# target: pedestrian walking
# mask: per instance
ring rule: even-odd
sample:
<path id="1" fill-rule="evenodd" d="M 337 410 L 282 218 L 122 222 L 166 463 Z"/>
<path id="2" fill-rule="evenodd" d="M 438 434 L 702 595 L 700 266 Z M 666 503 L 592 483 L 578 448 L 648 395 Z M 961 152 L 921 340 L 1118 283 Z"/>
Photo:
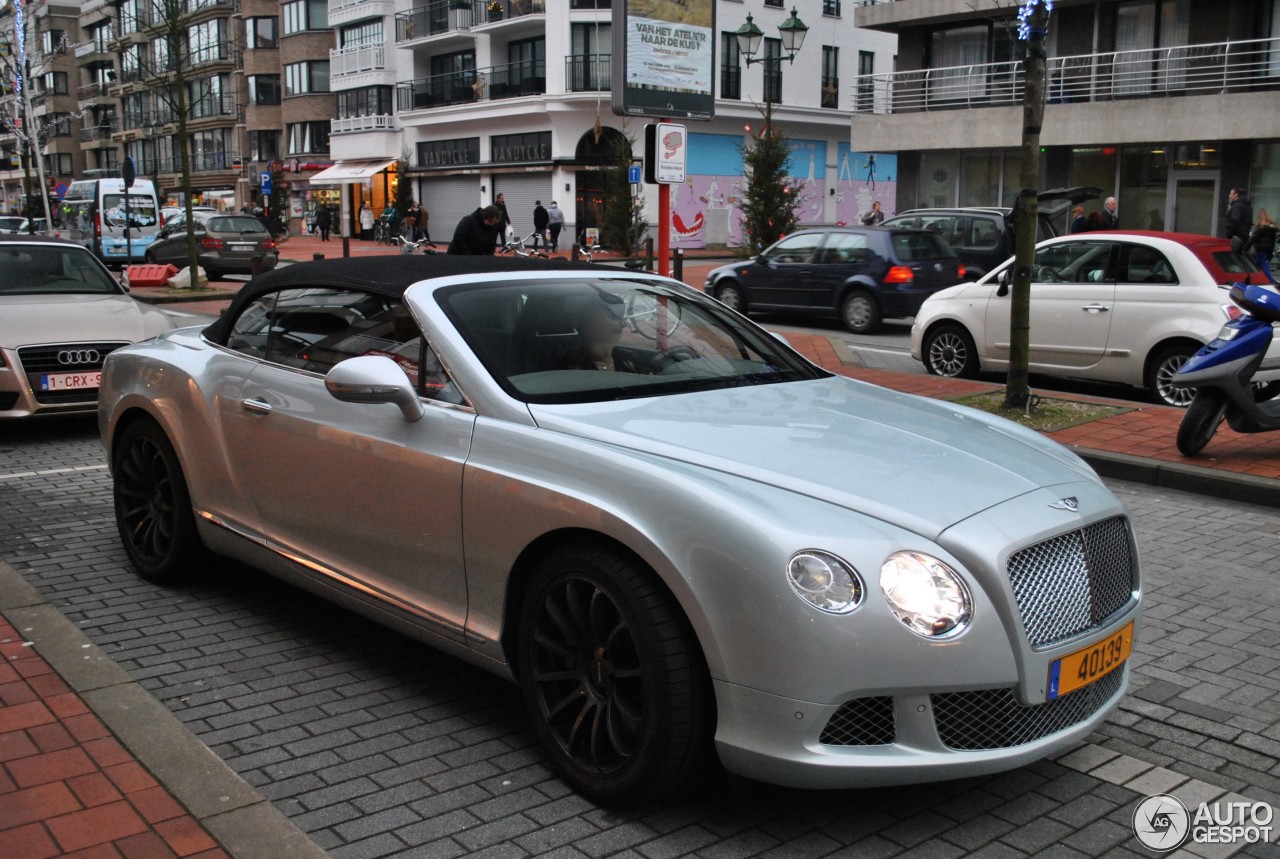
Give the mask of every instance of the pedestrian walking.
<path id="1" fill-rule="evenodd" d="M 1118 217 L 1118 200 L 1114 197 L 1108 197 L 1104 202 L 1103 208 L 1101 214 L 1102 225 L 1101 229 L 1106 230 L 1115 230 L 1120 229 Z"/>
<path id="2" fill-rule="evenodd" d="M 493 255 L 495 251 L 495 242 L 499 228 L 500 212 L 496 206 L 491 205 L 483 208 L 478 208 L 472 213 L 463 217 L 458 223 L 452 240 L 447 250 L 448 255 Z"/>
<path id="3" fill-rule="evenodd" d="M 877 225 L 883 222 L 885 218 L 880 201 L 873 201 L 871 210 L 861 217 L 861 224 L 870 226 Z"/>
<path id="4" fill-rule="evenodd" d="M 1225 237 L 1230 240 L 1232 250 L 1241 250 L 1249 238 L 1249 232 L 1253 221 L 1252 206 L 1240 187 L 1232 187 L 1229 192 L 1225 229 Z"/>
<path id="5" fill-rule="evenodd" d="M 559 236 L 565 224 L 563 211 L 558 206 L 555 200 L 552 200 L 547 211 L 548 221 L 548 229 L 550 233 L 550 243 L 552 251 L 558 251 L 558 242 Z"/>
<path id="6" fill-rule="evenodd" d="M 322 205 L 318 207 L 315 219 L 315 223 L 320 235 L 322 243 L 330 241 L 330 234 L 332 222 L 332 216 L 328 206 Z"/>
<path id="7" fill-rule="evenodd" d="M 507 240 L 514 238 L 514 232 L 511 219 L 505 201 L 505 197 L 503 193 L 498 193 L 494 204 L 500 213 L 498 244 L 502 244 Z"/>
<path id="8" fill-rule="evenodd" d="M 1255 222 L 1249 236 L 1242 249 L 1246 253 L 1252 251 L 1255 255 L 1255 260 L 1270 281 L 1275 281 L 1270 265 L 1270 259 L 1275 250 L 1278 228 L 1266 208 L 1260 208 Z"/>
<path id="9" fill-rule="evenodd" d="M 534 247 L 539 248 L 541 241 L 545 238 L 549 220 L 549 215 L 547 210 L 542 205 L 540 200 L 536 200 L 533 213 L 534 233 Z"/>
<path id="10" fill-rule="evenodd" d="M 374 224 L 375 220 L 372 207 L 366 205 L 361 208 L 359 215 L 359 221 L 361 229 L 361 237 L 367 240 L 372 240 L 374 237 Z"/>

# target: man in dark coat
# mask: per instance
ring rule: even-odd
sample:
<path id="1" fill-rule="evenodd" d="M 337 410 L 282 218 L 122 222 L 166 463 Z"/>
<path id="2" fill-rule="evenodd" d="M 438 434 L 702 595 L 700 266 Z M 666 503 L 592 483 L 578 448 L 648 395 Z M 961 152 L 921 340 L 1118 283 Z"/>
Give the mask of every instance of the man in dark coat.
<path id="1" fill-rule="evenodd" d="M 1244 191 L 1236 186 L 1229 190 L 1229 202 L 1226 216 L 1225 237 L 1231 240 L 1231 250 L 1240 250 L 1248 240 L 1250 231 L 1253 224 L 1253 216 L 1250 202 L 1244 195 Z"/>
<path id="2" fill-rule="evenodd" d="M 329 207 L 322 205 L 318 207 L 315 218 L 315 223 L 322 241 L 330 241 L 330 234 L 332 222 L 332 218 Z"/>
<path id="3" fill-rule="evenodd" d="M 505 201 L 504 193 L 498 193 L 494 204 L 500 213 L 499 230 L 499 244 L 505 244 L 506 234 L 512 224 Z"/>
<path id="4" fill-rule="evenodd" d="M 453 255 L 494 255 L 495 245 L 501 214 L 496 206 L 491 205 L 477 210 L 459 220 L 453 238 L 446 253 Z"/>
<path id="5" fill-rule="evenodd" d="M 542 242 L 545 238 L 549 222 L 549 215 L 546 209 L 542 205 L 540 200 L 536 200 L 533 214 L 534 230 L 534 248 L 540 247 Z"/>

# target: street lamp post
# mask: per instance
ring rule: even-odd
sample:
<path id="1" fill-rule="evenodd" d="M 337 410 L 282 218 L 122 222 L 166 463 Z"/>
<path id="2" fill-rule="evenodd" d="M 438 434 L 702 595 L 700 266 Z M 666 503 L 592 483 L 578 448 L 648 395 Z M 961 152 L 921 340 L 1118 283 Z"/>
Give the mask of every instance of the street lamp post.
<path id="1" fill-rule="evenodd" d="M 775 62 L 780 63 L 783 59 L 793 63 L 795 57 L 802 45 L 809 28 L 798 17 L 794 6 L 789 17 L 778 28 L 782 48 L 787 52 L 785 56 L 756 56 L 760 49 L 764 35 L 762 30 L 754 24 L 752 16 L 748 14 L 745 24 L 735 32 L 740 52 L 746 59 L 747 64 Z"/>

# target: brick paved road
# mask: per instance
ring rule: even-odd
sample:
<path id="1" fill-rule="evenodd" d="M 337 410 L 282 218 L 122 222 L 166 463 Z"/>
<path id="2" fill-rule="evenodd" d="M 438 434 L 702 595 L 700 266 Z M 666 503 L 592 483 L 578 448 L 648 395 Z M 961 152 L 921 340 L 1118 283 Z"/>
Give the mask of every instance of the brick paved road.
<path id="1" fill-rule="evenodd" d="M 1129 827 L 1135 803 L 1144 794 L 1169 790 L 1192 803 L 1229 793 L 1280 804 L 1280 592 L 1273 575 L 1280 567 L 1280 511 L 1115 483 L 1132 512 L 1145 558 L 1149 599 L 1145 632 L 1135 655 L 1134 694 L 1091 743 L 1060 759 L 992 778 L 890 790 L 809 793 L 753 784 L 717 783 L 707 797 L 635 814 L 600 809 L 568 792 L 549 772 L 527 726 L 515 687 L 245 568 L 229 564 L 207 579 L 167 590 L 130 574 L 112 525 L 108 477 L 91 420 L 0 427 L 0 554 L 207 744 L 335 857 L 493 855 L 669 857 L 804 856 L 1144 856 Z M 1237 855 L 1280 856 L 1274 845 L 1252 845 Z"/>

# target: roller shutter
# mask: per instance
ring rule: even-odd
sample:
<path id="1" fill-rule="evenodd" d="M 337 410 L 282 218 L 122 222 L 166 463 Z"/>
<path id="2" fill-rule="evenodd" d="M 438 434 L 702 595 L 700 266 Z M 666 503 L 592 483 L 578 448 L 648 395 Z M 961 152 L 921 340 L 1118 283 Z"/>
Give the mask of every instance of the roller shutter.
<path id="1" fill-rule="evenodd" d="M 495 201 L 497 192 L 504 194 L 506 205 L 518 238 L 522 238 L 533 231 L 533 212 L 536 200 L 541 200 L 544 207 L 548 207 L 553 198 L 550 172 L 539 173 L 495 174 L 493 178 Z M 563 209 L 565 201 L 557 200 Z M 565 243 L 563 236 L 561 242 L 562 248 Z"/>
<path id="2" fill-rule="evenodd" d="M 456 226 L 462 217 L 475 211 L 480 204 L 480 176 L 470 175 L 427 178 L 420 180 L 418 188 L 418 199 L 427 212 L 429 219 L 429 233 L 433 241 L 443 247 L 452 239 Z"/>

